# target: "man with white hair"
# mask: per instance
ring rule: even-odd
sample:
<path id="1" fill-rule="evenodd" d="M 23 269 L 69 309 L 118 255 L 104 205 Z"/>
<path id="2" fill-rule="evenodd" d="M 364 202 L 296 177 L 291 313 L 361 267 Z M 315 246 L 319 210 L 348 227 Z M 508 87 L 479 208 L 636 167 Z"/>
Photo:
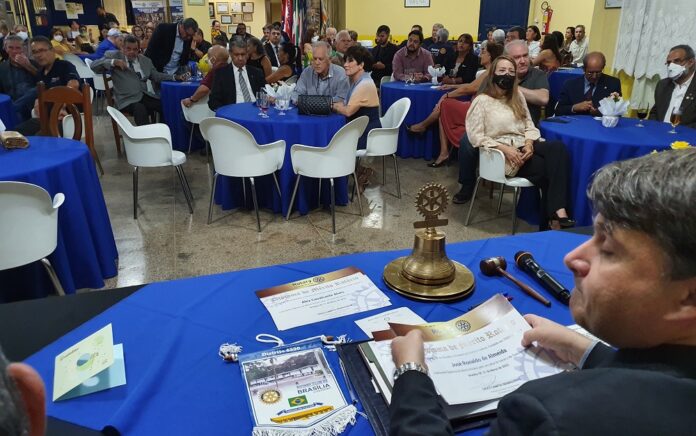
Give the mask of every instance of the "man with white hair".
<path id="1" fill-rule="evenodd" d="M 336 54 L 331 57 L 331 62 L 337 65 L 342 67 L 344 62 L 344 57 L 345 53 L 349 48 L 355 44 L 355 43 L 351 37 L 349 31 L 344 29 L 338 32 L 336 36 L 335 47 Z"/>
<path id="2" fill-rule="evenodd" d="M 453 46 L 449 42 L 449 30 L 442 28 L 436 32 L 436 42 L 429 47 L 429 50 L 432 56 L 435 67 L 444 67 L 448 70 L 454 67 L 454 62 L 455 58 Z"/>
<path id="3" fill-rule="evenodd" d="M 30 118 L 34 102 L 37 95 L 36 86 L 38 71 L 38 65 L 27 57 L 24 52 L 24 41 L 17 35 L 9 35 L 4 38 L 4 48 L 8 56 L 8 62 L 0 62 L 0 92 L 10 96 L 13 104 L 13 108 L 15 112 L 19 117 L 19 121 L 23 121 Z"/>
<path id="4" fill-rule="evenodd" d="M 493 31 L 492 35 L 493 41 L 499 44 L 504 44 L 504 42 L 506 38 L 506 32 L 502 29 L 497 29 Z"/>
<path id="5" fill-rule="evenodd" d="M 116 28 L 113 28 L 108 30 L 107 36 L 99 45 L 94 53 L 87 56 L 87 58 L 94 60 L 102 59 L 107 51 L 120 50 L 122 39 L 122 34 L 120 30 Z"/>
<path id="6" fill-rule="evenodd" d="M 328 27 L 326 30 L 325 35 L 325 39 L 331 48 L 333 48 L 336 39 L 337 33 L 337 29 L 333 27 Z"/>
<path id="7" fill-rule="evenodd" d="M 330 52 L 330 48 L 327 42 L 323 41 L 319 41 L 312 44 L 312 49 L 313 59 L 311 65 L 304 69 L 297 82 L 293 100 L 297 101 L 297 96 L 302 95 L 326 95 L 331 96 L 334 102 L 343 102 L 347 96 L 350 86 L 344 68 L 331 63 L 329 58 Z"/>
<path id="8" fill-rule="evenodd" d="M 426 49 L 429 49 L 431 45 L 435 44 L 438 40 L 437 33 L 439 30 L 444 28 L 444 25 L 440 23 L 435 23 L 432 27 L 431 37 L 424 39 L 422 43 L 422 47 Z"/>

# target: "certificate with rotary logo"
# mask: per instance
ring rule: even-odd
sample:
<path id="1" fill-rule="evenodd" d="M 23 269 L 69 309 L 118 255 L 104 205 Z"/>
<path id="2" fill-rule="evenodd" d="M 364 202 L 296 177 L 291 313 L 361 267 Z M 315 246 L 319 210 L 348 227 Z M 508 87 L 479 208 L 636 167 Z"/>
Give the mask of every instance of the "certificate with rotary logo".
<path id="1" fill-rule="evenodd" d="M 272 317 L 278 330 L 282 331 L 296 327 L 384 307 L 392 305 L 389 299 L 362 271 L 354 267 L 349 267 L 340 270 L 255 292 Z"/>

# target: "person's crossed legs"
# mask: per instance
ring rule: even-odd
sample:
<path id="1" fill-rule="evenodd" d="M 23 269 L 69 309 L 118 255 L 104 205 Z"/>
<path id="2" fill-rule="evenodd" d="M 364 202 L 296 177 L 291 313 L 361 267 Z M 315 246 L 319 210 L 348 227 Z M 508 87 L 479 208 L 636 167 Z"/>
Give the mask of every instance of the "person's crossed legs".
<path id="1" fill-rule="evenodd" d="M 471 200 L 476 181 L 476 171 L 478 167 L 479 159 L 479 152 L 478 148 L 472 146 L 468 139 L 468 137 L 465 133 L 460 141 L 459 154 L 459 177 L 458 181 L 462 185 L 460 190 L 453 198 L 453 203 L 458 204 L 464 204 Z"/>

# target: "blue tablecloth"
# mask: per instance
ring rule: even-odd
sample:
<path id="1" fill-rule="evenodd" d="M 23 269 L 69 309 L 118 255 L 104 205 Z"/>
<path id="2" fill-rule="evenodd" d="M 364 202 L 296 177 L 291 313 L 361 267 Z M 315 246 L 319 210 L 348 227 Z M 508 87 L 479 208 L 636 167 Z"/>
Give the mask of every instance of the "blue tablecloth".
<path id="1" fill-rule="evenodd" d="M 584 73 L 582 68 L 571 68 L 567 69 L 562 69 L 555 71 L 548 76 L 548 78 L 550 89 L 550 95 L 553 100 L 554 104 L 558 101 L 563 85 L 567 80 L 578 77 L 581 77 Z"/>
<path id="2" fill-rule="evenodd" d="M 164 121 L 170 127 L 173 148 L 180 151 L 187 152 L 189 144 L 190 132 L 191 125 L 185 120 L 181 106 L 181 100 L 190 97 L 200 85 L 200 81 L 178 82 L 165 81 L 161 82 L 160 95 Z M 192 149 L 202 148 L 203 144 L 198 134 L 194 134 Z"/>
<path id="3" fill-rule="evenodd" d="M 27 149 L 10 151 L 0 148 L 0 180 L 28 182 L 43 187 L 52 197 L 59 192 L 65 193 L 65 203 L 59 208 L 58 239 L 56 251 L 49 257 L 66 292 L 72 293 L 81 288 L 99 288 L 104 286 L 103 279 L 116 276 L 118 255 L 108 214 L 94 162 L 85 144 L 68 139 L 45 137 L 29 137 L 30 145 Z M 46 275 L 40 266 L 32 265 L 27 272 L 24 268 L 6 271 L 0 280 L 0 302 L 6 290 L 20 286 L 26 289 L 23 296 L 43 296 L 54 291 L 48 280 L 34 286 L 41 288 L 32 295 L 28 295 L 31 282 L 35 282 Z"/>
<path id="4" fill-rule="evenodd" d="M 458 316 L 497 293 L 508 292 L 514 299 L 511 303 L 522 313 L 535 313 L 563 324 L 573 323 L 568 308 L 554 301 L 549 309 L 527 296 L 507 279 L 483 276 L 478 269 L 480 259 L 491 256 L 506 256 L 511 274 L 538 289 L 532 280 L 517 269 L 512 260 L 515 252 L 522 249 L 531 251 L 539 262 L 565 285 L 572 289 L 572 276 L 562 263 L 563 255 L 586 240 L 586 236 L 557 232 L 544 232 L 503 238 L 452 244 L 448 246 L 448 256 L 468 266 L 476 276 L 476 291 L 466 300 L 450 304 L 423 303 L 409 300 L 388 289 L 381 278 L 384 265 L 408 251 L 364 253 L 148 285 L 26 360 L 43 376 L 47 391 L 47 411 L 50 416 L 99 430 L 110 424 L 126 435 L 248 435 L 253 426 L 239 365 L 224 363 L 216 354 L 222 342 L 236 342 L 244 347 L 244 353 L 270 348 L 254 340 L 258 333 L 273 333 L 288 343 L 319 334 L 334 335 L 346 334 L 353 340 L 368 339 L 353 321 L 396 307 L 407 306 L 428 321 L 444 321 Z M 392 307 L 385 308 L 278 332 L 269 314 L 255 295 L 254 291 L 347 267 L 355 266 L 363 270 L 391 299 Z M 109 323 L 113 323 L 114 343 L 124 343 L 127 385 L 70 400 L 53 403 L 50 398 L 53 387 L 53 368 L 55 355 Z M 357 423 L 345 433 L 351 435 L 372 435 L 370 424 L 359 415 Z M 327 357 L 348 398 L 335 354 L 327 351 Z M 482 434 L 484 428 L 466 434 Z"/>
<path id="5" fill-rule="evenodd" d="M 440 144 L 437 123 L 431 125 L 423 135 L 407 135 L 406 125 L 410 125 L 423 121 L 431 112 L 445 91 L 432 88 L 430 83 L 408 85 L 400 81 L 393 81 L 381 85 L 381 100 L 382 112 L 385 113 L 393 103 L 406 96 L 411 99 L 411 107 L 402 125 L 399 136 L 397 154 L 403 158 L 415 157 L 431 160 L 439 156 Z"/>
<path id="6" fill-rule="evenodd" d="M 638 119 L 622 118 L 616 128 L 606 128 L 602 126 L 601 121 L 589 116 L 560 117 L 570 122 L 565 124 L 541 121 L 541 135 L 548 140 L 560 140 L 566 145 L 570 160 L 569 193 L 569 205 L 571 214 L 580 226 L 592 225 L 592 215 L 586 192 L 594 172 L 608 163 L 645 155 L 656 149 L 659 151 L 667 148 L 673 141 L 682 140 L 696 145 L 696 130 L 685 127 L 677 127 L 677 134 L 666 133 L 672 128 L 669 124 L 655 121 L 644 121 L 645 128 L 636 127 Z M 526 188 L 520 199 L 517 215 L 531 223 L 538 223 L 538 196 L 536 189 Z"/>
<path id="7" fill-rule="evenodd" d="M 0 119 L 4 124 L 7 130 L 13 130 L 16 124 L 18 118 L 15 112 L 10 96 L 5 94 L 0 94 Z"/>
<path id="8" fill-rule="evenodd" d="M 280 140 L 286 140 L 285 159 L 278 178 L 282 195 L 282 202 L 278 197 L 272 178 L 268 176 L 255 179 L 259 206 L 286 215 L 289 205 L 296 178 L 292 168 L 290 149 L 293 144 L 301 144 L 319 147 L 327 146 L 334 134 L 345 124 L 345 119 L 342 115 L 314 116 L 299 115 L 295 106 L 282 117 L 273 107 L 268 110 L 269 119 L 265 119 L 259 116 L 259 109 L 252 103 L 226 105 L 218 109 L 216 116 L 230 120 L 240 124 L 249 130 L 260 145 Z M 222 204 L 223 210 L 238 207 L 243 201 L 242 184 L 239 178 L 219 177 L 215 197 L 216 204 Z M 318 204 L 318 179 L 302 177 L 295 202 L 295 209 L 304 215 Z M 335 179 L 336 195 L 336 203 L 340 205 L 348 204 L 347 177 Z M 322 202 L 326 205 L 330 204 L 330 184 L 327 180 L 322 183 Z M 251 195 L 247 195 L 247 207 L 253 207 Z"/>

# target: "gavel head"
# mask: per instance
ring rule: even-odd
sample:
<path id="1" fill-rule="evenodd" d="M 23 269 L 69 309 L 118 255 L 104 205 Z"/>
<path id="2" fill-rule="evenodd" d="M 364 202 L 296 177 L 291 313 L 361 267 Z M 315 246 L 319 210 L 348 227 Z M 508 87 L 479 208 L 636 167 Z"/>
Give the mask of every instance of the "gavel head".
<path id="1" fill-rule="evenodd" d="M 497 257 L 493 257 L 481 260 L 480 265 L 480 269 L 483 274 L 487 276 L 494 276 L 499 275 L 498 268 L 505 270 L 507 266 L 505 258 L 499 256 Z"/>

